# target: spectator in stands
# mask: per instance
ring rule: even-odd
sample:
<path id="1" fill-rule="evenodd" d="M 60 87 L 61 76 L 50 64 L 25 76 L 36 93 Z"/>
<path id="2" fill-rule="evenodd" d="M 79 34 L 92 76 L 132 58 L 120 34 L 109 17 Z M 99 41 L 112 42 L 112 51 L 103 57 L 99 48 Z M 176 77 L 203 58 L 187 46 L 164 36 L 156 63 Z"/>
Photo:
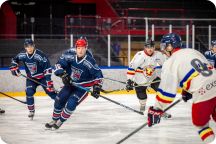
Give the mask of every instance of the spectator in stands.
<path id="1" fill-rule="evenodd" d="M 116 56 L 119 56 L 121 48 L 120 44 L 117 40 L 113 43 L 112 44 L 111 46 Z"/>

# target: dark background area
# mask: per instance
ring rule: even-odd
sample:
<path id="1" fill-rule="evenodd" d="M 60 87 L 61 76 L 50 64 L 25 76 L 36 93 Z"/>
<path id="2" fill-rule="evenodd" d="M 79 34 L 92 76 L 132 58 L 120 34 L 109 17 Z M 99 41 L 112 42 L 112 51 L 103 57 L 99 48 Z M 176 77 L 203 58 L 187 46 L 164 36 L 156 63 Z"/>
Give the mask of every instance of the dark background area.
<path id="1" fill-rule="evenodd" d="M 123 0 L 9 0 L 3 4 L 0 10 L 0 67 L 8 66 L 11 58 L 23 49 L 23 40 L 26 38 L 31 38 L 33 34 L 37 48 L 39 48 L 46 53 L 50 58 L 53 65 L 60 54 L 71 46 L 71 34 L 73 34 L 73 39 L 76 40 L 79 36 L 83 35 L 87 36 L 89 42 L 89 46 L 94 53 L 95 58 L 99 65 L 107 65 L 108 41 L 107 35 L 111 34 L 111 47 L 120 44 L 120 52 L 115 52 L 115 48 L 111 48 L 111 65 L 127 65 L 128 57 L 128 35 L 131 34 L 131 57 L 138 51 L 143 49 L 143 43 L 146 35 L 146 23 L 145 18 L 148 18 L 149 36 L 151 36 L 151 26 L 155 25 L 155 39 L 158 49 L 161 36 L 169 32 L 169 25 L 172 25 L 173 31 L 181 35 L 185 46 L 186 34 L 186 25 L 189 25 L 189 41 L 192 41 L 192 26 L 195 25 L 195 48 L 203 53 L 204 52 L 209 49 L 209 26 L 211 26 L 211 38 L 216 40 L 216 13 L 215 6 L 209 0 Z M 161 20 L 153 20 L 150 18 L 158 18 Z M 190 42 L 188 46 L 192 46 Z"/>

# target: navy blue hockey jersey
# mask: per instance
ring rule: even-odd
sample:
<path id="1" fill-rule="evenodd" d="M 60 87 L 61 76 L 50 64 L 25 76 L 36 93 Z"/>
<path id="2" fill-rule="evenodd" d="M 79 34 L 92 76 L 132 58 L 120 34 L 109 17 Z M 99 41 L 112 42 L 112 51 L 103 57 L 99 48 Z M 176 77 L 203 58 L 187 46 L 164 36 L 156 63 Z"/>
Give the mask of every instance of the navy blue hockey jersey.
<path id="1" fill-rule="evenodd" d="M 96 63 L 95 59 L 93 58 L 92 53 L 90 56 L 90 53 L 88 51 L 83 59 L 79 61 L 75 52 L 73 49 L 69 49 L 64 53 L 62 55 L 59 59 L 55 66 L 55 71 L 54 71 L 56 75 L 59 75 L 65 71 L 70 75 L 74 83 L 79 84 L 85 87 L 90 87 L 94 85 L 96 83 L 101 83 L 103 78 L 102 72 Z"/>
<path id="2" fill-rule="evenodd" d="M 214 66 L 215 69 L 216 67 L 216 53 L 214 53 L 210 50 L 211 51 L 206 51 L 205 54 L 204 54 L 207 59 L 212 66 Z"/>
<path id="3" fill-rule="evenodd" d="M 27 76 L 38 79 L 44 78 L 45 77 L 47 81 L 50 81 L 51 79 L 52 69 L 49 61 L 45 54 L 41 51 L 37 49 L 35 49 L 34 53 L 32 55 L 28 55 L 26 51 L 21 52 L 13 58 L 11 64 L 13 65 L 17 65 L 20 63 L 18 62 L 23 62 Z"/>

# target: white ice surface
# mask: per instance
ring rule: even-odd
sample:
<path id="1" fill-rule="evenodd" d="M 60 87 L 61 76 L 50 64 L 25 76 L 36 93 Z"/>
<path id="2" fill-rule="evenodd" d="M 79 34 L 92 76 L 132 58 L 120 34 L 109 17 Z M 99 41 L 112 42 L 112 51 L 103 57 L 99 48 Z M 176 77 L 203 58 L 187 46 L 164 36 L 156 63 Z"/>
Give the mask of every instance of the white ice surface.
<path id="1" fill-rule="evenodd" d="M 102 98 L 95 99 L 90 96 L 80 104 L 74 113 L 62 126 L 59 130 L 55 131 L 46 130 L 44 126 L 45 123 L 51 120 L 53 105 L 53 101 L 48 97 L 35 97 L 36 109 L 36 114 L 34 120 L 31 122 L 27 116 L 28 112 L 26 105 L 13 100 L 9 98 L 0 98 L 0 107 L 5 109 L 6 113 L 0 116 L 0 135 L 3 141 L 4 141 L 8 144 L 114 144 L 123 138 L 138 127 L 146 122 L 146 116 L 143 116 L 112 103 Z M 198 144 L 203 144 L 199 137 L 196 130 L 192 124 L 191 119 L 191 103 L 181 102 L 168 111 L 172 114 L 173 118 L 169 120 L 162 119 L 161 123 L 151 128 L 145 127 L 125 141 L 123 144 Z M 115 100 L 132 108 L 139 109 L 139 105 L 136 96 L 120 95 L 114 95 L 107 97 L 114 100 Z M 149 94 L 148 106 L 154 104 L 154 96 Z M 216 133 L 216 124 L 211 121 L 210 125 Z M 16 97 L 24 101 L 25 97 Z"/>

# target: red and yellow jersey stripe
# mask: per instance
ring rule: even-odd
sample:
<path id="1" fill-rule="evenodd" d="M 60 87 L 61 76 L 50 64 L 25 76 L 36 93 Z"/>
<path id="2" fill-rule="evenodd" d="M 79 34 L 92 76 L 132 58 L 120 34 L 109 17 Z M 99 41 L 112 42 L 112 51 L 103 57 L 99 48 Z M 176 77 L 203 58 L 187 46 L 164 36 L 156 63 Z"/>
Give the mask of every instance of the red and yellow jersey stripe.
<path id="1" fill-rule="evenodd" d="M 135 75 L 135 70 L 132 68 L 128 68 L 127 73 L 129 75 Z"/>
<path id="2" fill-rule="evenodd" d="M 164 91 L 162 89 L 158 88 L 156 95 L 156 99 L 160 102 L 168 104 L 173 102 L 172 101 L 175 99 L 176 94 L 172 94 Z"/>
<path id="3" fill-rule="evenodd" d="M 143 73 L 143 70 L 141 68 L 137 68 L 135 72 L 139 73 Z"/>
<path id="4" fill-rule="evenodd" d="M 190 88 L 191 80 L 195 77 L 199 75 L 199 74 L 196 70 L 192 69 L 191 69 L 180 82 L 180 87 L 186 90 L 188 90 Z"/>

